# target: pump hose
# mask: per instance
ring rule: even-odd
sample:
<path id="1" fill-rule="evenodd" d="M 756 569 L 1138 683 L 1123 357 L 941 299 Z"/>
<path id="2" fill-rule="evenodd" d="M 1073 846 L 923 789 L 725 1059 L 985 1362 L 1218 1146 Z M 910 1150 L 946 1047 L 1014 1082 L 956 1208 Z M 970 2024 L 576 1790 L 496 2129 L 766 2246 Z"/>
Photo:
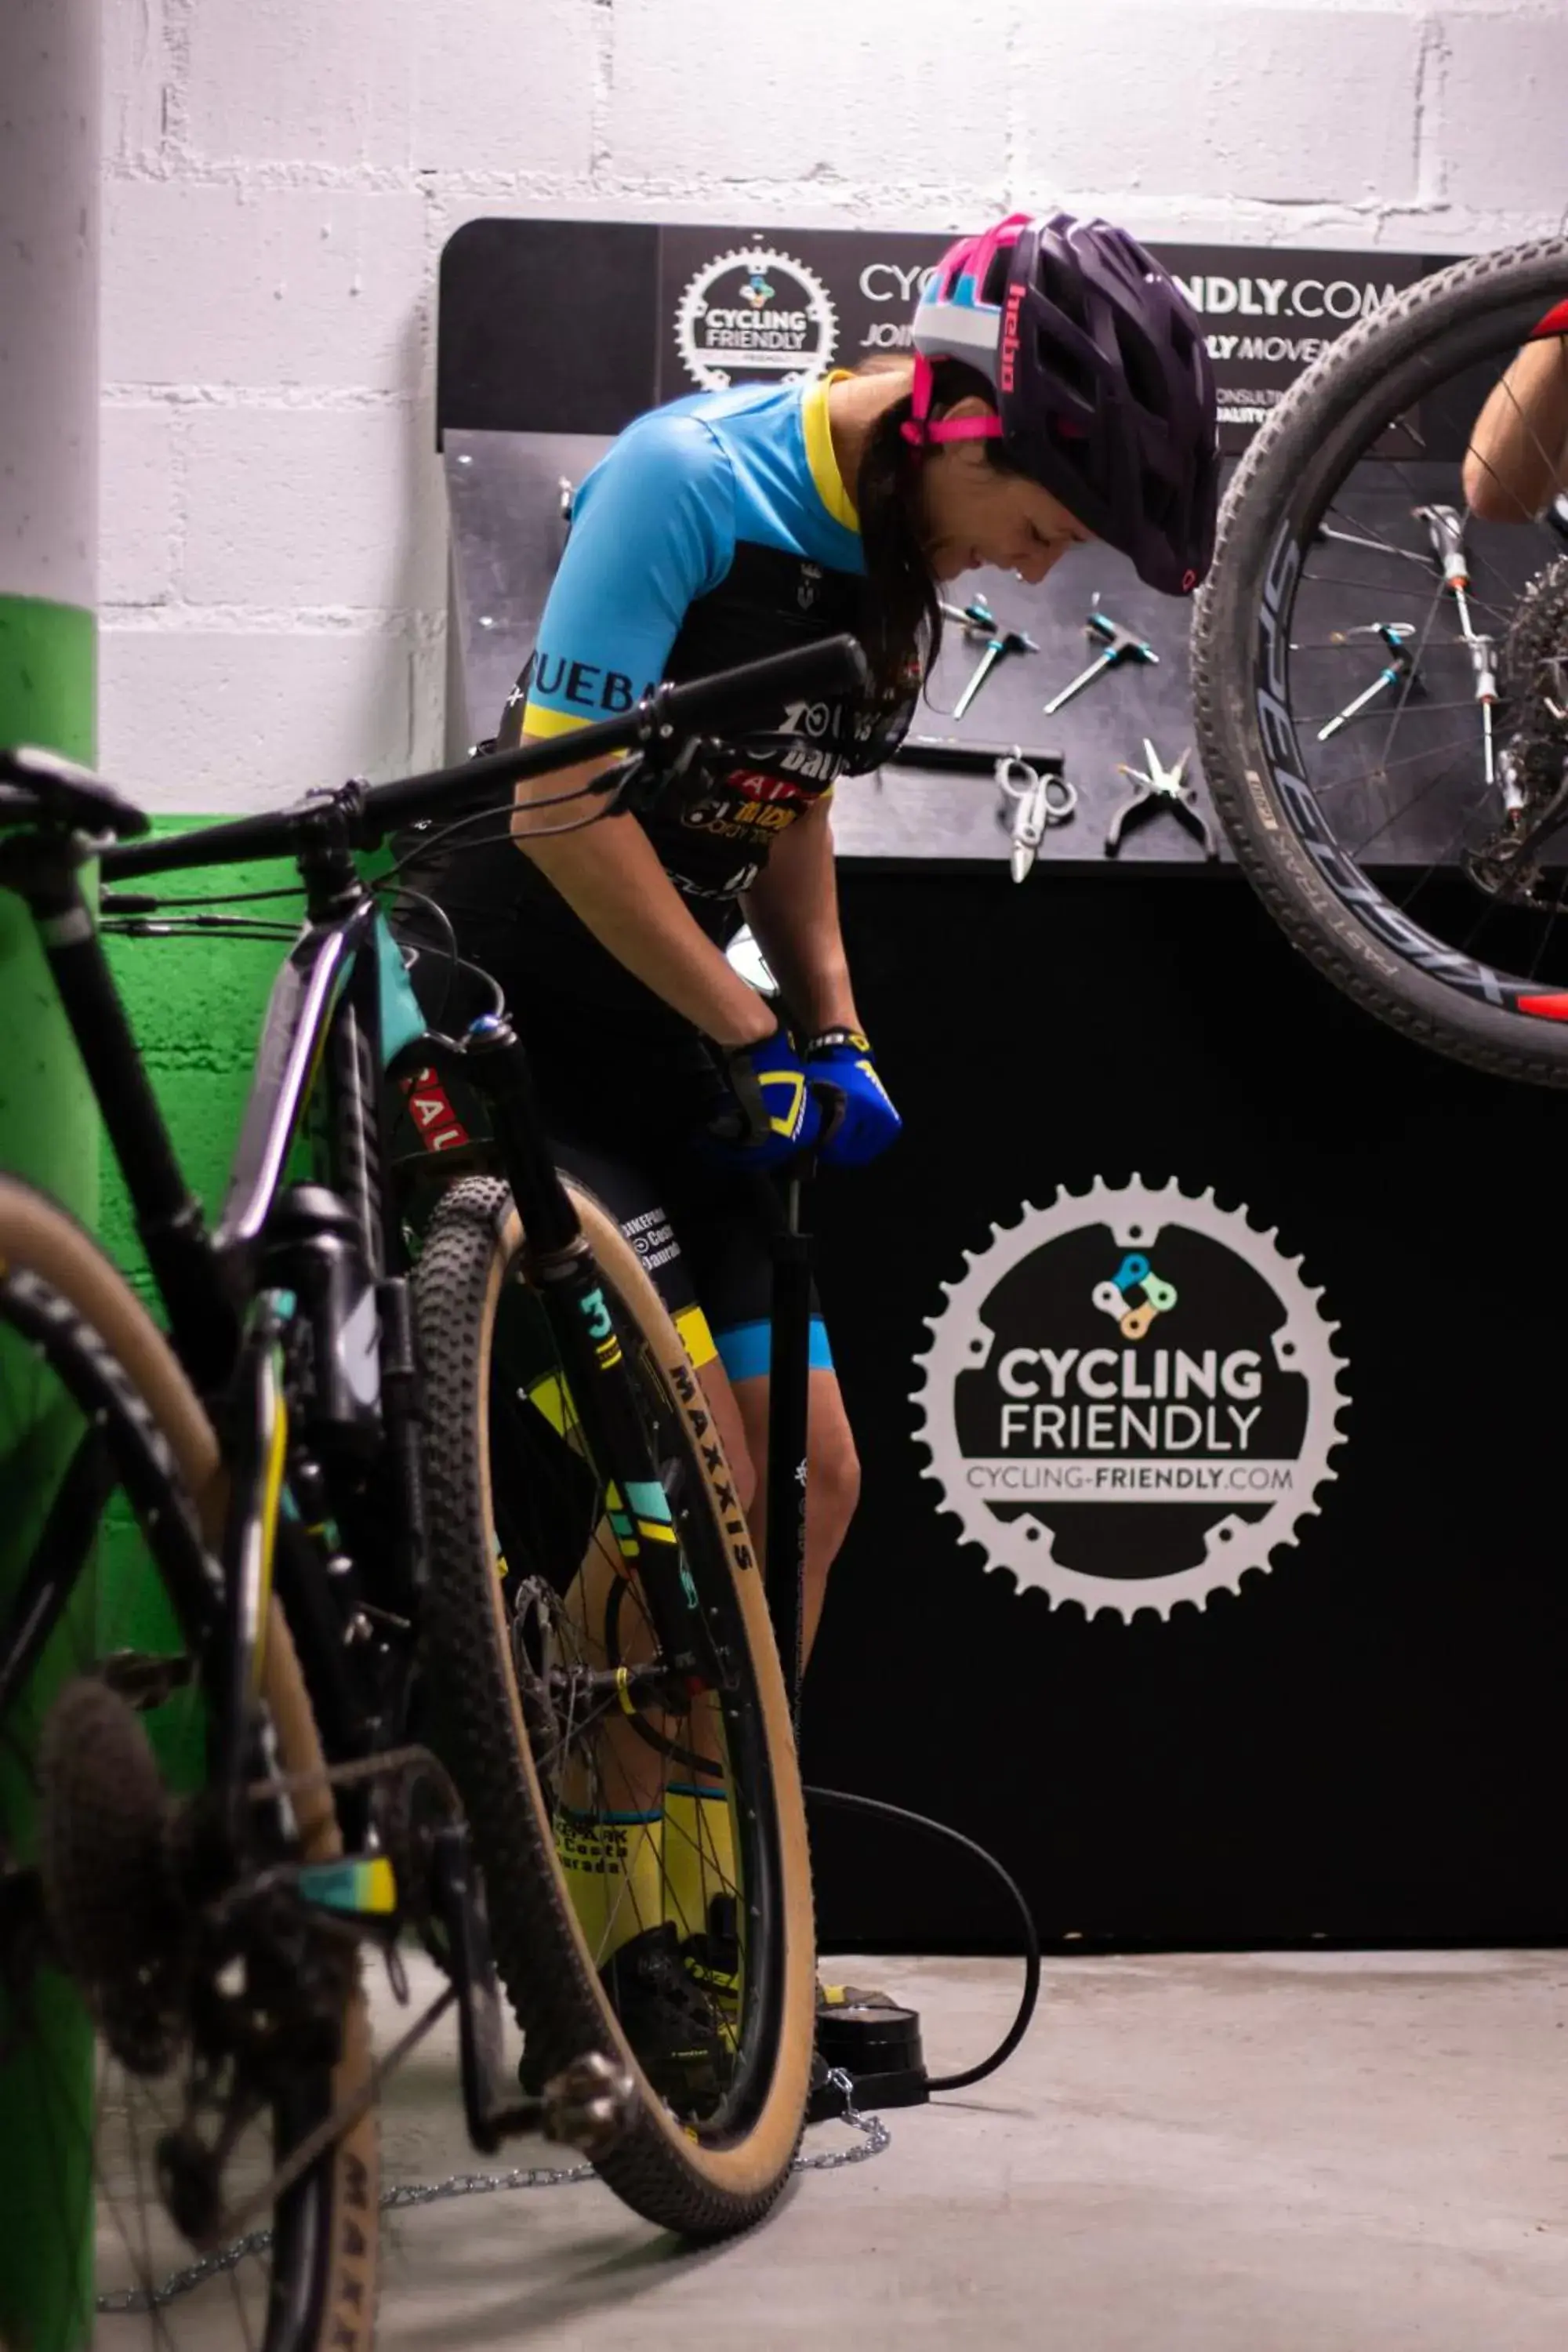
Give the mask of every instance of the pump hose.
<path id="1" fill-rule="evenodd" d="M 808 1800 L 842 1810 L 861 1811 L 910 1825 L 952 1843 L 986 1865 L 1004 1885 L 1015 1903 L 1024 1927 L 1025 1982 L 1018 2010 L 1005 2037 L 984 2060 L 965 2071 L 928 2081 L 930 2093 L 948 2092 L 970 2086 L 996 2071 L 1017 2048 L 1028 2028 L 1037 2002 L 1040 1979 L 1040 1948 L 1033 1920 L 1022 1892 L 1007 1870 L 980 1844 L 945 1824 L 892 1804 L 857 1794 L 809 1787 L 805 1791 Z"/>

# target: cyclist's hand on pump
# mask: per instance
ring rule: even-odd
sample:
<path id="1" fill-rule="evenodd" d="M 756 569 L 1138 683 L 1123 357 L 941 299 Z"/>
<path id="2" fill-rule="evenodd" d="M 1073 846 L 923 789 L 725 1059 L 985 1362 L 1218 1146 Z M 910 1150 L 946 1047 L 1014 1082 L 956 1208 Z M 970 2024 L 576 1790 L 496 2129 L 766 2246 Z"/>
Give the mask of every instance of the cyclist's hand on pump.
<path id="1" fill-rule="evenodd" d="M 830 1124 L 820 1150 L 824 1163 L 837 1166 L 862 1166 L 881 1154 L 899 1136 L 903 1124 L 875 1069 L 868 1040 L 859 1030 L 837 1026 L 820 1033 L 805 1048 L 805 1072 L 812 1087 L 833 1087 L 842 1098 L 841 1115 Z"/>
<path id="2" fill-rule="evenodd" d="M 734 1108 L 710 1132 L 711 1150 L 733 1164 L 764 1170 L 781 1166 L 816 1142 L 824 1115 L 809 1087 L 805 1061 L 787 1028 L 778 1024 L 770 1034 L 744 1045 L 721 1048 Z"/>

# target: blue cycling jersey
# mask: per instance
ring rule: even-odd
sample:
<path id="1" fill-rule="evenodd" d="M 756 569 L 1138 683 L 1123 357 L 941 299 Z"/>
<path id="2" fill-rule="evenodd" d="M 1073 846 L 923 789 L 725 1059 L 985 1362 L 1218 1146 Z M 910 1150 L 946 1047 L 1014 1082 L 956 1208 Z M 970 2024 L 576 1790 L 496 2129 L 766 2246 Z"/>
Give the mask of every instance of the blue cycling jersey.
<path id="1" fill-rule="evenodd" d="M 685 681 L 847 632 L 865 635 L 868 590 L 858 517 L 837 463 L 828 420 L 828 380 L 784 386 L 749 386 L 682 399 L 637 421 L 624 433 L 578 491 L 568 541 L 542 621 L 536 650 L 510 699 L 498 739 L 506 746 L 524 732 L 549 736 L 624 710 L 661 677 Z M 907 724 L 917 677 L 905 693 L 813 700 L 780 698 L 674 794 L 640 817 L 664 867 L 710 935 L 722 940 L 738 920 L 732 904 L 762 870 L 772 841 L 830 793 L 837 775 L 874 767 Z"/>
<path id="2" fill-rule="evenodd" d="M 635 422 L 584 480 L 574 498 L 568 544 L 545 608 L 526 688 L 525 732 L 544 735 L 625 710 L 646 688 L 672 674 L 670 656 L 694 607 L 738 584 L 742 603 L 756 596 L 760 552 L 785 560 L 763 568 L 805 618 L 822 600 L 821 575 L 860 575 L 864 570 L 858 518 L 835 459 L 827 420 L 826 382 L 745 387 L 680 399 Z M 777 635 L 763 651 L 783 649 Z"/>

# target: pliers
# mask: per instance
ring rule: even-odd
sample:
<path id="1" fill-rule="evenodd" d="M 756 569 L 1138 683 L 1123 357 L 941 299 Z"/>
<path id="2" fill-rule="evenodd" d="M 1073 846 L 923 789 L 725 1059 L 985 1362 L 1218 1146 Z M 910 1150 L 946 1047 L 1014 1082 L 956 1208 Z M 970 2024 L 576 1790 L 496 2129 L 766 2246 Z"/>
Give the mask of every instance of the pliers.
<path id="1" fill-rule="evenodd" d="M 1201 839 L 1206 858 L 1216 859 L 1220 851 L 1208 818 L 1199 803 L 1194 787 L 1184 781 L 1191 754 L 1190 746 L 1173 768 L 1163 767 L 1151 740 L 1143 739 L 1149 769 L 1142 772 L 1121 764 L 1118 772 L 1132 779 L 1136 789 L 1113 814 L 1104 840 L 1104 855 L 1118 856 L 1126 825 L 1163 806 L 1181 818 Z"/>

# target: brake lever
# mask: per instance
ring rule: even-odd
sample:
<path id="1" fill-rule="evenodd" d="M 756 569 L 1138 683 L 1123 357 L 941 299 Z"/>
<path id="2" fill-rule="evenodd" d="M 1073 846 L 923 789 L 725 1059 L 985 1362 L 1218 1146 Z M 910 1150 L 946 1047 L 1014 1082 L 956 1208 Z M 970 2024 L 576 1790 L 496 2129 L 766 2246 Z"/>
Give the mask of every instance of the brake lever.
<path id="1" fill-rule="evenodd" d="M 672 754 L 667 748 L 652 744 L 607 768 L 605 778 L 595 780 L 593 789 L 603 789 L 608 796 L 605 814 L 629 813 L 637 815 L 653 808 L 665 792 L 687 779 L 700 753 L 717 748 L 709 739 L 689 735 Z"/>
<path id="2" fill-rule="evenodd" d="M 798 1203 L 803 1187 L 808 1189 L 817 1178 L 822 1156 L 842 1125 L 847 1108 L 847 1097 L 843 1089 L 826 1081 L 811 1081 L 809 1091 L 823 1111 L 822 1122 L 811 1144 L 783 1163 L 778 1171 L 789 1190 L 789 1199 Z"/>
<path id="3" fill-rule="evenodd" d="M 809 1081 L 809 1090 L 823 1110 L 822 1123 L 809 1150 L 788 1166 L 787 1173 L 799 1172 L 809 1178 L 816 1174 L 816 1163 L 841 1128 L 847 1112 L 848 1097 L 844 1089 L 827 1080 Z"/>

